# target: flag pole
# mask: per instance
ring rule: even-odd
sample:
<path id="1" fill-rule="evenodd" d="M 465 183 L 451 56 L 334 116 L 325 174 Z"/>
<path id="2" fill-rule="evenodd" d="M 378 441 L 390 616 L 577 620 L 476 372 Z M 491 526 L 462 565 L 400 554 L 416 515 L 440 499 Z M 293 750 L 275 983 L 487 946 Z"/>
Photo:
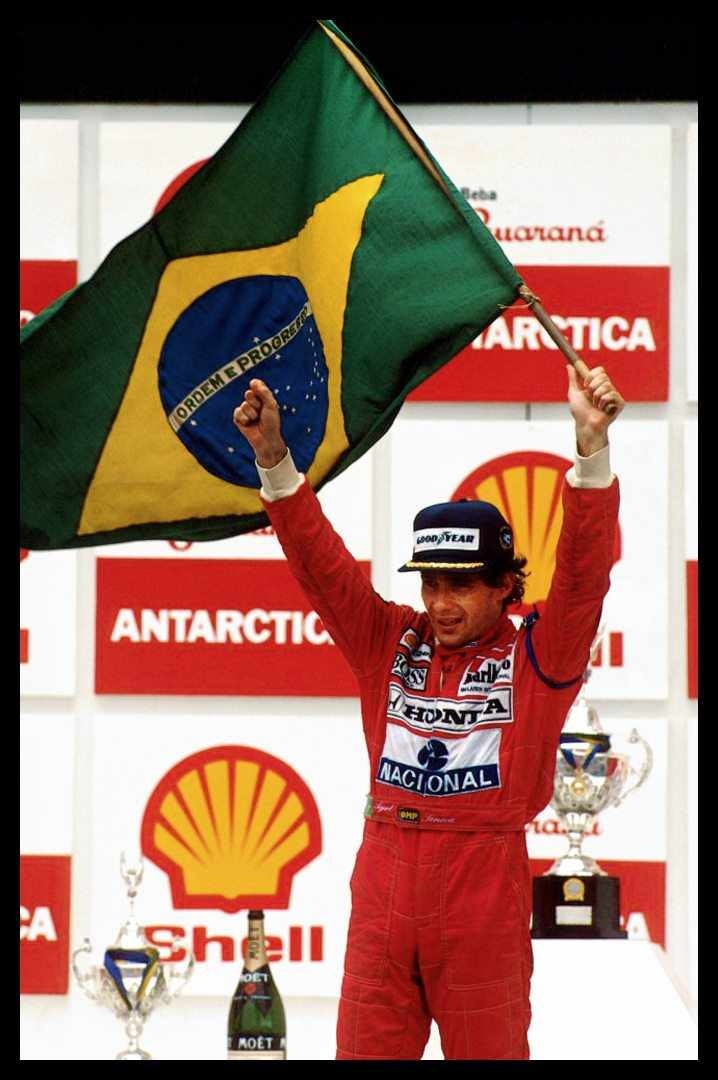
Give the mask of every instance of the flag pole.
<path id="1" fill-rule="evenodd" d="M 583 360 L 578 355 L 542 306 L 538 297 L 524 284 L 519 287 L 518 292 L 542 326 L 563 354 L 573 366 L 581 379 L 588 379 L 589 369 Z M 609 415 L 615 411 L 615 405 L 610 403 L 605 406 L 603 411 Z"/>

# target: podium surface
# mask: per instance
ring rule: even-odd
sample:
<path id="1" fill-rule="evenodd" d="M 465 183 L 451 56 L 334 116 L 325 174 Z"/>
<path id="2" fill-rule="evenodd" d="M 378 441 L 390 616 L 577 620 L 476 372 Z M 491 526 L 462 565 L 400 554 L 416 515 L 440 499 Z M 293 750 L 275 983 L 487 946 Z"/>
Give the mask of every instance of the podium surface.
<path id="1" fill-rule="evenodd" d="M 532 1020 L 528 1033 L 532 1060 L 697 1060 L 697 1026 L 670 977 L 661 947 L 648 941 L 537 939 L 533 941 L 534 971 L 531 984 Z"/>
<path id="2" fill-rule="evenodd" d="M 672 982 L 660 947 L 649 942 L 613 940 L 534 940 L 535 965 L 531 995 L 533 1015 L 529 1036 L 532 1060 L 697 1060 L 697 1029 L 689 1011 Z M 126 1043 L 122 1023 L 108 1011 L 90 1003 L 73 984 L 67 997 L 25 995 L 21 999 L 21 1060 L 110 1060 Z M 148 1021 L 140 1043 L 158 1060 L 224 1060 L 228 1000 L 191 995 L 191 985 L 170 1007 L 160 1009 Z M 286 998 L 289 1060 L 328 1060 L 334 1058 L 337 998 Z M 423 1060 L 442 1059 L 438 1029 L 433 1025 Z"/>

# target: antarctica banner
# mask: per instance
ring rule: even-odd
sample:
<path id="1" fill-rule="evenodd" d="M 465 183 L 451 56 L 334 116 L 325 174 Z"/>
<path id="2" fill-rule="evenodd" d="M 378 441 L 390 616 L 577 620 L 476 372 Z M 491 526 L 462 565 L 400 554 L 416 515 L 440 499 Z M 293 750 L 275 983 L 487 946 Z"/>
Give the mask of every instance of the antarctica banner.
<path id="1" fill-rule="evenodd" d="M 422 125 L 417 129 L 520 274 L 588 367 L 606 366 L 628 402 L 668 400 L 671 213 L 671 130 L 668 125 L 598 124 L 573 125 Z M 415 401 L 565 401 L 563 360 L 556 346 L 527 307 L 515 304 L 410 396 Z"/>
<path id="2" fill-rule="evenodd" d="M 95 689 L 97 694 L 240 695 L 283 696 L 356 696 L 356 678 L 290 572 L 271 525 L 257 531 L 215 542 L 149 541 L 127 543 L 99 549 L 96 564 Z M 372 482 L 373 450 L 318 495 L 326 513 L 369 578 L 371 574 Z"/>

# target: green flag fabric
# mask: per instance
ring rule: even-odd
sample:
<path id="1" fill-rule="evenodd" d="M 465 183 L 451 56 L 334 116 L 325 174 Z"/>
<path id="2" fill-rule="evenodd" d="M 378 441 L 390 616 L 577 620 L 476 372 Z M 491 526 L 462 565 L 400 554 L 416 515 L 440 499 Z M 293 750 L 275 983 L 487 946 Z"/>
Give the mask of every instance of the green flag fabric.
<path id="1" fill-rule="evenodd" d="M 521 279 L 487 229 L 408 125 L 367 65 L 333 23 L 320 21 L 307 33 L 266 92 L 227 141 L 154 218 L 114 248 L 92 277 L 27 326 L 21 338 L 21 545 L 33 549 L 66 548 L 151 538 L 213 540 L 266 525 L 252 452 L 231 421 L 250 379 L 262 377 L 279 401 L 284 435 L 298 467 L 316 490 L 367 451 L 390 427 L 406 395 L 468 344 L 515 299 Z"/>

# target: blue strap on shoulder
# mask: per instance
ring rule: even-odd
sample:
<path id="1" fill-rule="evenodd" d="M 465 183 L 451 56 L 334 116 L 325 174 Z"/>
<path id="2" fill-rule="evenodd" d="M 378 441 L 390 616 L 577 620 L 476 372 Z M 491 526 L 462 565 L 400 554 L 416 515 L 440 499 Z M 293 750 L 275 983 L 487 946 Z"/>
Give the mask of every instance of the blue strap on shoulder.
<path id="1" fill-rule="evenodd" d="M 532 628 L 534 624 L 540 617 L 538 612 L 534 607 L 534 611 L 527 615 L 524 619 L 522 624 L 526 630 L 525 639 L 528 655 L 535 672 L 542 682 L 552 689 L 558 690 L 567 688 L 582 680 L 583 673 L 572 679 L 563 682 L 555 681 L 544 675 L 539 666 L 536 658 L 532 640 Z"/>

